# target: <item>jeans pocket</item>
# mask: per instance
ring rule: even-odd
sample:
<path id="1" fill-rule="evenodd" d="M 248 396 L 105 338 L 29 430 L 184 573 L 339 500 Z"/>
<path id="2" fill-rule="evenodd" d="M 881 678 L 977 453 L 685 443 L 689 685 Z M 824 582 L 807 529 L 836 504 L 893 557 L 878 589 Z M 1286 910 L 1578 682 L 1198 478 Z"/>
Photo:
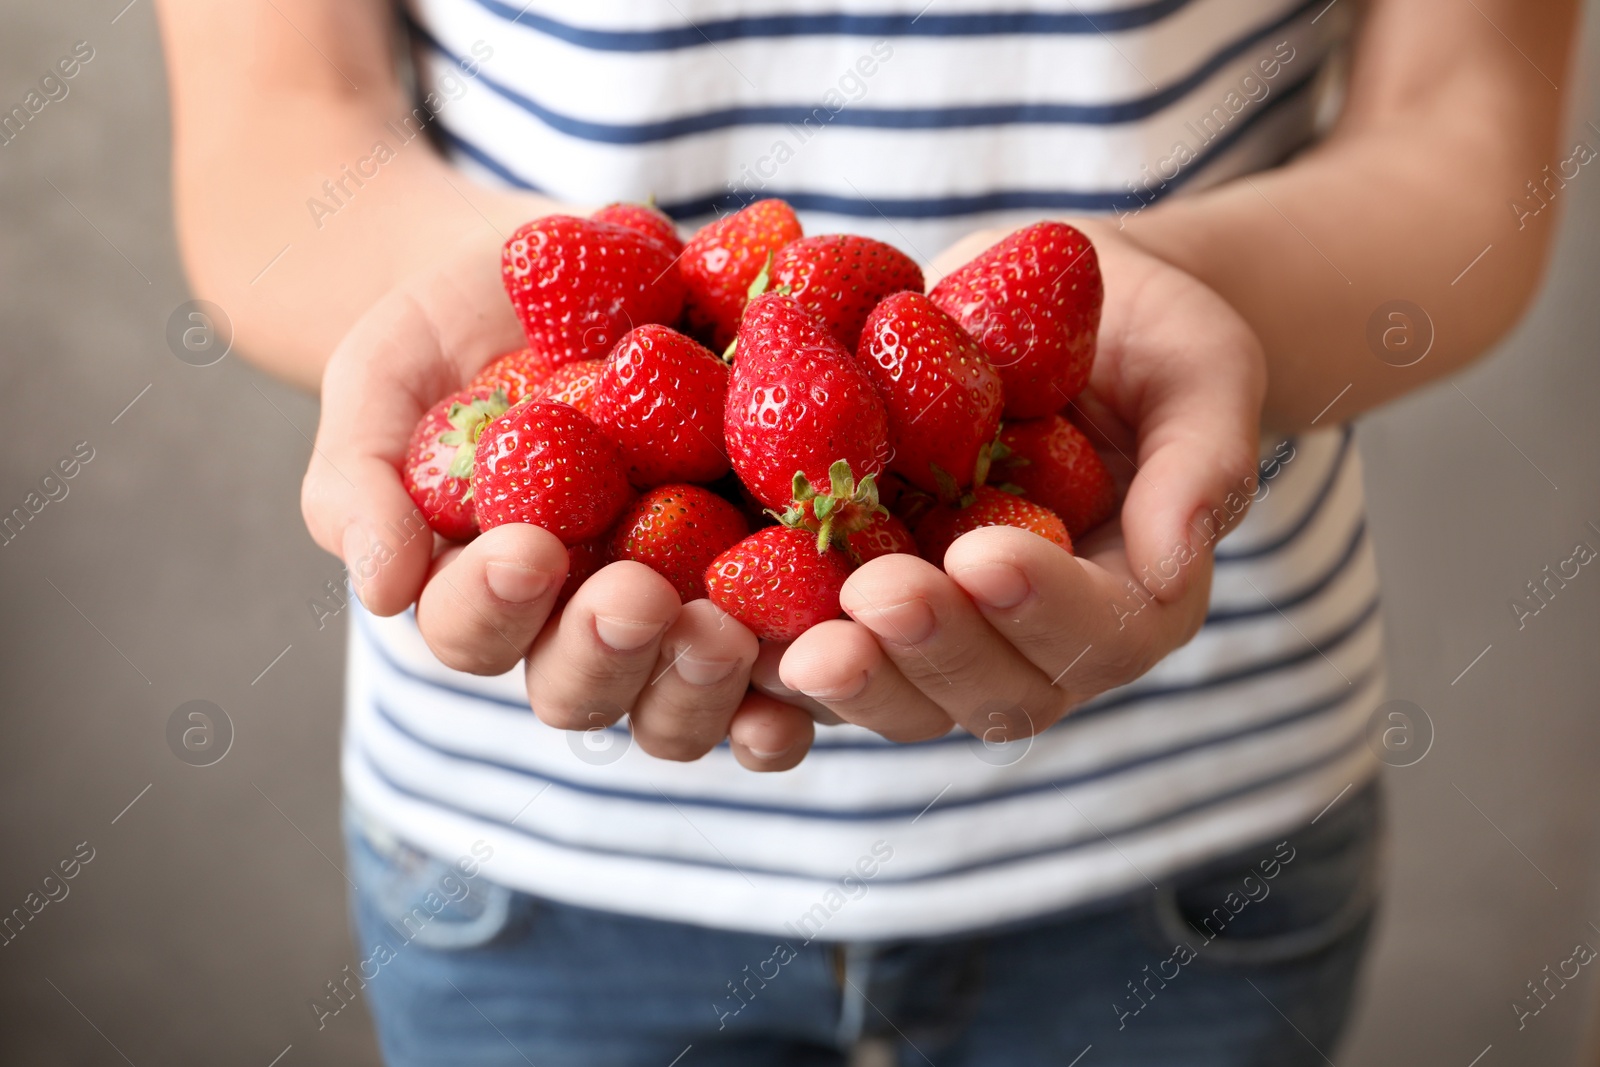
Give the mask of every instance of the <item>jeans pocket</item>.
<path id="1" fill-rule="evenodd" d="M 1243 850 L 1159 889 L 1150 900 L 1158 939 L 1167 945 L 1180 941 L 1195 948 L 1200 961 L 1217 968 L 1278 965 L 1312 957 L 1363 934 L 1376 908 L 1385 847 L 1380 790 L 1376 780 L 1336 810 L 1274 842 Z"/>
<path id="2" fill-rule="evenodd" d="M 356 907 L 370 918 L 389 926 L 403 941 L 438 950 L 462 950 L 485 946 L 504 934 L 512 924 L 517 894 L 484 878 L 480 865 L 487 857 L 479 842 L 452 863 L 439 859 L 408 845 L 347 807 L 343 818 Z"/>

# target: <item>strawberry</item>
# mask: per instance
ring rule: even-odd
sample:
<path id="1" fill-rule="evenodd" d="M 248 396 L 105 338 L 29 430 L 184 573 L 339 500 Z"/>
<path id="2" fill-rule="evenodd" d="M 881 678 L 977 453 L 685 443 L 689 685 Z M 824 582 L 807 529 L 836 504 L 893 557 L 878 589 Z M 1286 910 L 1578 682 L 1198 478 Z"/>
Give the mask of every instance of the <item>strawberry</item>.
<path id="1" fill-rule="evenodd" d="M 690 331 L 710 344 L 719 353 L 735 338 L 751 286 L 766 263 L 769 255 L 802 236 L 802 228 L 791 207 L 781 200 L 769 199 L 756 202 L 732 215 L 710 223 L 693 235 L 685 245 L 677 263 L 685 292 L 685 312 Z"/>
<path id="2" fill-rule="evenodd" d="M 472 489 L 478 523 L 483 531 L 510 522 L 526 522 L 544 527 L 569 546 L 600 536 L 614 522 L 631 496 L 616 444 L 574 407 L 560 402 L 524 400 L 485 426 L 477 443 L 472 476 Z"/>
<path id="3" fill-rule="evenodd" d="M 1097 257 L 1088 237 L 1063 222 L 1041 222 L 1013 233 L 940 281 L 930 297 L 977 339 L 1004 381 L 1007 418 L 1039 417 L 1058 409 L 1086 386 L 1093 361 L 1103 293 Z"/>
<path id="4" fill-rule="evenodd" d="M 937 565 L 942 565 L 945 554 L 952 543 L 962 535 L 980 527 L 1002 525 L 1028 530 L 1071 552 L 1071 539 L 1063 522 L 1056 514 L 1042 505 L 985 484 L 974 491 L 974 503 L 964 507 L 945 504 L 930 511 L 915 528 L 915 538 L 924 558 Z"/>
<path id="5" fill-rule="evenodd" d="M 647 491 L 624 513 L 610 535 L 608 547 L 611 558 L 643 562 L 672 583 L 683 603 L 706 597 L 705 575 L 711 561 L 749 534 L 749 525 L 736 507 L 705 488 L 684 484 L 669 484 Z"/>
<path id="6" fill-rule="evenodd" d="M 1071 422 L 1055 413 L 1039 419 L 1007 423 L 998 439 L 1004 449 L 997 450 L 992 468 L 994 476 L 1019 487 L 1029 499 L 1054 511 L 1063 520 L 1071 537 L 1077 538 L 1110 518 L 1117 510 L 1118 494 L 1113 479 L 1090 440 Z"/>
<path id="7" fill-rule="evenodd" d="M 445 538 L 468 541 L 478 533 L 471 490 L 472 461 L 479 435 L 485 425 L 508 409 L 504 393 L 469 389 L 447 396 L 424 414 L 412 433 L 401 468 L 405 488 L 431 528 Z"/>
<path id="8" fill-rule="evenodd" d="M 728 470 L 728 462 L 724 447 L 724 417 L 729 375 L 726 363 L 698 343 L 667 327 L 647 324 L 627 333 L 602 365 L 588 414 L 620 444 L 631 482 L 639 489 L 674 481 L 712 482 Z"/>
<path id="9" fill-rule="evenodd" d="M 878 513 L 866 526 L 846 537 L 846 549 L 857 564 L 861 564 L 884 555 L 900 553 L 918 555 L 918 548 L 910 530 L 899 518 L 891 514 Z"/>
<path id="10" fill-rule="evenodd" d="M 839 593 L 852 568 L 848 557 L 835 547 L 819 552 L 810 532 L 781 525 L 760 529 L 717 556 L 706 570 L 704 583 L 713 602 L 764 640 L 790 641 L 819 622 L 840 616 Z"/>
<path id="11" fill-rule="evenodd" d="M 858 362 L 877 387 L 887 406 L 893 469 L 918 488 L 937 492 L 949 502 L 974 481 L 988 457 L 988 447 L 998 430 L 1004 398 L 1001 377 L 975 341 L 928 297 L 918 292 L 898 292 L 886 298 L 870 314 L 861 335 Z"/>
<path id="12" fill-rule="evenodd" d="M 548 352 L 555 364 L 603 357 L 626 331 L 644 323 L 675 321 L 682 307 L 683 285 L 673 269 L 674 253 L 656 238 L 624 226 L 565 215 L 550 215 L 523 225 L 507 240 L 502 253 L 502 280 L 530 346 Z"/>
<path id="13" fill-rule="evenodd" d="M 789 296 L 767 294 L 752 300 L 741 322 L 727 402 L 725 436 L 731 465 L 752 494 L 768 508 L 784 508 L 804 497 L 806 511 L 818 521 L 833 517 L 841 534 L 850 532 L 857 515 L 863 522 L 877 506 L 874 478 L 881 470 L 888 450 L 887 418 L 881 398 L 858 363 L 814 317 Z M 822 497 L 809 492 L 810 483 L 825 484 L 835 491 Z M 852 495 L 840 500 L 836 491 L 847 485 Z M 818 504 L 829 513 L 818 514 Z"/>
<path id="14" fill-rule="evenodd" d="M 535 388 L 545 381 L 556 369 L 556 364 L 548 353 L 541 349 L 527 347 L 500 355 L 483 368 L 468 385 L 468 389 L 502 390 L 509 405 L 539 391 Z"/>
<path id="15" fill-rule="evenodd" d="M 529 394 L 539 399 L 566 403 L 586 413 L 590 410 L 604 361 L 596 359 L 564 364 L 551 373 L 540 388 Z"/>
<path id="16" fill-rule="evenodd" d="M 590 219 L 627 227 L 656 238 L 676 257 L 682 250 L 683 243 L 671 218 L 652 204 L 628 203 L 612 203 L 592 213 Z"/>
<path id="17" fill-rule="evenodd" d="M 603 540 L 592 540 L 577 543 L 568 547 L 569 567 L 567 577 L 558 593 L 554 607 L 559 608 L 566 604 L 586 580 L 609 562 L 607 546 Z"/>
<path id="18" fill-rule="evenodd" d="M 924 286 L 923 274 L 915 262 L 891 246 L 861 235 L 831 234 L 798 239 L 778 249 L 767 269 L 768 285 L 777 291 L 786 291 L 821 320 L 840 343 L 853 353 L 869 313 L 885 296 L 908 289 L 920 294 Z M 761 289 L 759 276 L 753 287 Z"/>

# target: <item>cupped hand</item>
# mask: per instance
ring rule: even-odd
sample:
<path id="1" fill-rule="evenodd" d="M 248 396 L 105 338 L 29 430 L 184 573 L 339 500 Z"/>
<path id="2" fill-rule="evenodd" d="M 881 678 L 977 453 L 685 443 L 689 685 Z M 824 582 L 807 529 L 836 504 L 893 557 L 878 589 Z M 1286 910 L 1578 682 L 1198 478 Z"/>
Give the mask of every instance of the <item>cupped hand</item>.
<path id="1" fill-rule="evenodd" d="M 783 686 L 807 695 L 840 717 L 900 742 L 939 736 L 956 724 L 990 741 L 1015 740 L 1041 731 L 1092 697 L 1138 677 L 1195 634 L 1206 616 L 1215 541 L 1240 517 L 1256 487 L 1257 438 L 1266 377 L 1261 347 L 1250 329 L 1225 301 L 1197 280 L 1140 249 L 1111 226 L 1083 222 L 1099 253 L 1106 299 L 1090 387 L 1063 410 L 1092 438 L 1128 486 L 1120 517 L 1086 536 L 1073 556 L 1032 533 L 1008 527 L 978 528 L 952 543 L 940 568 L 909 554 L 879 557 L 853 572 L 840 597 L 847 616 L 802 634 L 783 654 L 778 673 Z M 1005 234 L 977 234 L 941 255 L 929 274 L 955 268 Z"/>
<path id="2" fill-rule="evenodd" d="M 304 520 L 317 543 L 343 560 L 361 604 L 377 615 L 395 615 L 415 603 L 418 627 L 432 652 L 448 667 L 482 675 L 500 675 L 524 660 L 530 705 L 543 722 L 570 730 L 610 725 L 626 715 L 642 750 L 669 759 L 697 759 L 727 736 L 740 763 L 755 770 L 785 770 L 803 758 L 812 737 L 813 718 L 797 708 L 748 688 L 758 642 L 747 629 L 703 600 L 682 606 L 668 581 L 638 563 L 614 562 L 591 577 L 559 612 L 554 605 L 569 568 L 566 549 L 554 535 L 534 525 L 497 526 L 464 546 L 435 539 L 402 484 L 398 469 L 415 423 L 434 402 L 460 388 L 493 356 L 521 345 L 521 333 L 500 283 L 499 240 L 483 240 L 391 292 L 360 320 L 331 357 L 324 372 L 320 423 L 301 495 Z"/>

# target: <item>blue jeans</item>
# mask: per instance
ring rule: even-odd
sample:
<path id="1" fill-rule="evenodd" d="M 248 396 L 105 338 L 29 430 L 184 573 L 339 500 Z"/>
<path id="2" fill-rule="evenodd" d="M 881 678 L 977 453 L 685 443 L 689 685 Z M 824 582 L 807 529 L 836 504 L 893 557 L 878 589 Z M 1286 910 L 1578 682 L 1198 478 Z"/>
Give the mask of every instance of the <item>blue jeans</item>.
<path id="1" fill-rule="evenodd" d="M 1342 1029 L 1373 914 L 1382 836 L 1379 789 L 1371 785 L 1303 828 L 1121 900 L 1020 925 L 959 936 L 877 944 L 801 941 L 617 915 L 536 898 L 488 882 L 468 856 L 457 866 L 347 826 L 359 965 L 324 1003 L 330 1013 L 363 996 L 374 1016 L 385 1060 L 390 1066 L 693 1067 L 700 1065 L 842 1065 L 858 1040 L 888 1041 L 902 1064 L 947 1067 L 1068 1067 L 1092 1047 L 1082 1066 L 1321 1067 Z"/>

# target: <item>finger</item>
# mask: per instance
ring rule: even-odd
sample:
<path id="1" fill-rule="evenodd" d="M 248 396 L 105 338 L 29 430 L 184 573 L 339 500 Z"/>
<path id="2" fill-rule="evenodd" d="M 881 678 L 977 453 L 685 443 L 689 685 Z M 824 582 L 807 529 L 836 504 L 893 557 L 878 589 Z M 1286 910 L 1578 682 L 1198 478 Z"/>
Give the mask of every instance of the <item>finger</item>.
<path id="1" fill-rule="evenodd" d="M 359 598 L 368 609 L 383 616 L 398 613 L 416 600 L 429 569 L 434 544 L 425 520 L 404 489 L 398 472 L 412 428 L 433 402 L 464 384 L 466 373 L 517 338 L 516 323 L 505 304 L 497 274 L 485 265 L 489 258 L 475 250 L 444 266 L 436 275 L 394 291 L 363 316 L 330 357 L 322 382 L 322 414 L 302 490 L 302 512 L 314 541 L 344 561 Z"/>
<path id="2" fill-rule="evenodd" d="M 1165 603 L 1183 597 L 1195 559 L 1206 559 L 1218 539 L 1242 518 L 1256 489 L 1258 424 L 1264 389 L 1260 344 L 1217 295 L 1197 285 L 1176 287 L 1162 322 L 1199 321 L 1216 325 L 1202 336 L 1186 333 L 1180 340 L 1164 335 L 1172 326 L 1143 320 L 1114 342 L 1130 349 L 1162 353 L 1160 358 L 1130 361 L 1135 368 L 1121 384 L 1129 422 L 1139 427 L 1138 465 L 1121 512 L 1129 562 L 1135 575 L 1150 575 L 1153 594 Z"/>
<path id="3" fill-rule="evenodd" d="M 748 692 L 729 724 L 730 746 L 739 764 L 752 771 L 771 772 L 788 770 L 802 762 L 814 739 L 815 723 L 803 710 L 759 693 Z"/>
<path id="4" fill-rule="evenodd" d="M 1140 676 L 1169 651 L 1188 640 L 1204 617 L 1207 581 L 1191 583 L 1191 592 L 1175 604 L 1164 604 L 1135 587 L 1125 571 L 1110 570 L 1099 562 L 1073 557 L 1043 539 L 1019 529 L 997 526 L 971 531 L 952 544 L 945 557 L 945 570 L 976 606 L 990 626 L 1064 694 L 1069 707 Z M 1120 545 L 1107 549 L 1107 561 L 1121 557 Z"/>
<path id="5" fill-rule="evenodd" d="M 781 678 L 781 662 L 790 643 L 784 642 L 765 641 L 760 643 L 760 649 L 751 670 L 750 686 L 754 689 L 784 703 L 790 704 L 808 712 L 816 723 L 823 725 L 840 725 L 845 721 L 821 703 L 784 684 Z"/>
<path id="6" fill-rule="evenodd" d="M 319 447 L 314 453 L 302 485 L 302 514 L 317 543 L 341 559 L 356 595 L 368 610 L 383 617 L 396 614 L 415 602 L 430 569 L 435 538 L 424 517 L 405 490 L 394 465 L 381 457 L 349 451 L 336 452 L 337 459 Z"/>
<path id="7" fill-rule="evenodd" d="M 522 660 L 549 614 L 567 573 L 567 550 L 555 536 L 539 527 L 527 524 L 509 524 L 489 530 L 469 544 L 440 555 L 417 603 L 417 624 L 427 644 L 441 662 L 454 669 L 482 675 L 500 675 Z"/>
<path id="8" fill-rule="evenodd" d="M 644 751 L 659 758 L 686 761 L 703 757 L 727 736 L 728 724 L 747 691 L 750 667 L 757 657 L 758 640 L 747 628 L 730 619 L 709 600 L 701 599 L 685 604 L 662 638 L 654 675 L 635 702 L 630 718 L 633 736 Z"/>
<path id="9" fill-rule="evenodd" d="M 829 620 L 811 628 L 794 641 L 782 659 L 781 676 L 784 684 L 818 701 L 844 720 L 869 729 L 894 742 L 912 742 L 947 734 L 953 724 L 949 715 L 906 678 L 884 652 L 875 634 L 860 624 L 845 620 Z"/>
<path id="10" fill-rule="evenodd" d="M 1015 738 L 1028 736 L 1056 718 L 1065 710 L 1062 695 L 1036 667 L 990 626 L 960 587 L 945 573 L 922 559 L 904 554 L 876 558 L 853 572 L 840 593 L 844 612 L 873 632 L 889 659 L 912 684 L 969 732 Z"/>
<path id="11" fill-rule="evenodd" d="M 528 657 L 526 678 L 530 703 L 537 716 L 548 725 L 563 729 L 587 729 L 616 722 L 633 707 L 640 692 L 654 675 L 661 637 L 682 609 L 671 583 L 643 564 L 623 560 L 603 568 L 585 582 L 562 611 L 558 621 L 540 632 Z"/>

